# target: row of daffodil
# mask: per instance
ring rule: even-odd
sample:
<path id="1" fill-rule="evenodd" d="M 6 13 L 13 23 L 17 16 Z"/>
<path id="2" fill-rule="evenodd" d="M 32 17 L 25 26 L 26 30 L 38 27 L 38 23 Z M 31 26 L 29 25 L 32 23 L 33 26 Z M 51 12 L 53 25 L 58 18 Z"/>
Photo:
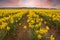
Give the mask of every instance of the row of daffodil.
<path id="1" fill-rule="evenodd" d="M 0 10 L 0 19 L 4 17 L 8 17 L 9 15 L 13 15 L 19 12 L 19 10 L 9 10 L 7 9 L 7 10 L 5 9 L 5 10 L 2 10 L 2 9 Z M 8 11 L 7 10 L 8 10 Z"/>
<path id="2" fill-rule="evenodd" d="M 34 12 L 36 11 L 28 10 L 30 11 L 26 10 L 20 10 L 22 11 L 17 11 L 19 12 L 13 15 L 9 15 L 8 17 L 4 17 L 0 19 L 0 30 L 4 29 L 10 31 L 8 30 L 14 29 L 14 25 L 16 28 L 16 23 L 18 26 L 18 21 L 20 21 L 23 15 L 26 15 L 24 14 L 28 13 L 27 18 L 28 16 L 27 20 L 27 24 L 28 22 L 29 27 L 31 30 L 32 36 L 32 40 L 42 40 L 46 39 L 46 36 L 44 36 L 47 32 L 48 34 L 49 28 L 49 26 L 48 25 L 44 26 L 45 23 L 46 25 L 46 21 L 43 21 L 45 20 Z M 55 40 L 54 35 L 52 35 L 48 38 L 51 40 Z M 26 27 L 28 26 L 24 26 L 24 29 L 28 28 Z M 21 25 L 20 23 L 19 25 Z M 7 11 L 8 11 L 8 10 L 7 9 Z M 27 11 L 28 11 L 28 12 L 27 13 Z M 40 11 L 39 10 L 39 12 L 40 12 Z M 13 13 L 13 12 L 12 11 L 12 13 Z M 43 13 L 42 12 L 42 14 L 43 14 Z M 1 38 L 0 37 L 0 39 L 1 39 Z"/>
<path id="3" fill-rule="evenodd" d="M 45 20 L 55 26 L 57 26 L 58 29 L 60 29 L 60 10 L 42 10 L 40 11 L 41 10 L 35 12 L 39 14 L 38 15 L 42 16 Z"/>
<path id="4" fill-rule="evenodd" d="M 11 23 L 18 22 L 18 19 L 19 21 L 24 13 L 25 15 L 25 11 L 21 10 L 23 11 L 20 11 L 19 13 L 12 15 L 11 15 L 7 17 L 1 18 L 0 21 L 0 29 L 4 29 L 5 27 L 5 26 L 9 23 L 5 22 L 9 20 Z"/>
<path id="5" fill-rule="evenodd" d="M 7 33 L 6 32 L 6 31 L 11 32 L 13 32 L 15 30 L 16 26 L 20 25 L 19 24 L 19 20 L 20 21 L 23 15 L 25 15 L 26 11 L 22 10 L 23 11 L 20 11 L 17 13 L 13 15 L 9 15 L 8 17 L 1 18 L 0 21 L 0 33 L 1 31 L 0 36 L 0 40 L 2 40 Z M 14 12 L 13 11 L 13 13 L 14 13 Z M 8 12 L 8 14 L 9 14 L 9 13 Z M 3 30 L 3 31 L 2 32 L 2 30 Z"/>
<path id="6" fill-rule="evenodd" d="M 43 15 L 45 15 L 51 17 L 52 17 L 53 20 L 56 20 L 60 21 L 60 10 L 40 10 L 36 12 L 39 13 Z"/>
<path id="7" fill-rule="evenodd" d="M 45 36 L 46 32 L 47 34 L 49 30 L 49 26 L 48 25 L 44 26 L 44 25 L 48 22 L 44 21 L 45 20 L 34 12 L 35 11 L 29 10 L 29 14 L 26 16 L 28 17 L 27 22 L 29 26 L 29 27 L 31 30 L 32 36 L 32 40 L 46 40 L 48 37 Z M 55 40 L 54 36 L 52 35 L 48 38 L 51 40 Z M 25 30 L 27 27 L 28 26 L 24 26 Z"/>

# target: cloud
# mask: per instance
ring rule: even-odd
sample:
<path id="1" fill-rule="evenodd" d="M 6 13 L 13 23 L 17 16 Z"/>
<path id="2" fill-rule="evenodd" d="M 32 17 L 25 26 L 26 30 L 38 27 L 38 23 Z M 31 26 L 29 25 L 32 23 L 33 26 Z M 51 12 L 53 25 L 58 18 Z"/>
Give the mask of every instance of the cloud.
<path id="1" fill-rule="evenodd" d="M 11 6 L 17 6 L 19 1 L 20 0 L 0 0 L 0 7 L 4 6 L 8 6 L 6 7 Z"/>
<path id="2" fill-rule="evenodd" d="M 51 4 L 55 5 L 59 5 L 60 4 L 60 0 L 48 0 Z"/>
<path id="3" fill-rule="evenodd" d="M 15 6 L 22 7 L 26 7 L 26 5 L 29 6 L 31 5 L 29 5 L 31 3 L 31 1 L 33 5 L 31 6 L 35 5 L 37 5 L 34 7 L 59 7 L 60 3 L 60 0 L 0 0 L 0 7 L 4 6 L 8 6 L 6 7 L 11 6 Z M 28 3 L 29 2 L 29 4 Z"/>
<path id="4" fill-rule="evenodd" d="M 6 0 L 0 0 L 0 4 L 1 3 L 11 2 L 12 1 Z"/>
<path id="5" fill-rule="evenodd" d="M 6 4 L 6 2 L 9 3 L 18 3 L 20 1 L 18 0 L 0 0 L 1 3 L 5 2 Z"/>

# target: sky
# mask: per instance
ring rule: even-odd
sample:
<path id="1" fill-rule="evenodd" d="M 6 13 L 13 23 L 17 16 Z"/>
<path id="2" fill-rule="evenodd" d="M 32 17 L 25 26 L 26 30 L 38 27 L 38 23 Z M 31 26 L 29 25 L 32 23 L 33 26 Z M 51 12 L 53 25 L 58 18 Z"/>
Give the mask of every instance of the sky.
<path id="1" fill-rule="evenodd" d="M 44 8 L 60 8 L 60 0 L 0 0 L 0 7 L 31 7 Z"/>

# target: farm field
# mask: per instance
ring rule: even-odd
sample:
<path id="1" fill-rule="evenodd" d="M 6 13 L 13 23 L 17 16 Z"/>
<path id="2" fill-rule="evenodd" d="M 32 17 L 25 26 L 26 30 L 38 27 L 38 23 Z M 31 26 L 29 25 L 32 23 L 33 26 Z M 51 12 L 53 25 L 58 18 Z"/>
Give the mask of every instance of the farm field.
<path id="1" fill-rule="evenodd" d="M 53 10 L 55 9 L 0 9 L 0 40 L 60 40 L 60 10 L 55 10 L 57 9 Z"/>

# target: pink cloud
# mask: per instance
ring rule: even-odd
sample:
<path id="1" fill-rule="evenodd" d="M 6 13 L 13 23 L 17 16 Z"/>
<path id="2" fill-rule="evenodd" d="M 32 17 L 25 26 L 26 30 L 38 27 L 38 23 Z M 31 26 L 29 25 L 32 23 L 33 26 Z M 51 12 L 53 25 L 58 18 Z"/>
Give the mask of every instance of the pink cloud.
<path id="1" fill-rule="evenodd" d="M 10 6 L 14 6 L 23 7 L 41 7 L 44 8 L 42 7 L 48 8 L 46 7 L 50 8 L 48 7 L 55 7 L 53 6 L 57 0 L 5 0 L 7 1 L 2 0 L 4 1 L 0 0 L 3 2 L 0 2 L 0 7 L 3 6 L 8 6 L 6 7 Z"/>

